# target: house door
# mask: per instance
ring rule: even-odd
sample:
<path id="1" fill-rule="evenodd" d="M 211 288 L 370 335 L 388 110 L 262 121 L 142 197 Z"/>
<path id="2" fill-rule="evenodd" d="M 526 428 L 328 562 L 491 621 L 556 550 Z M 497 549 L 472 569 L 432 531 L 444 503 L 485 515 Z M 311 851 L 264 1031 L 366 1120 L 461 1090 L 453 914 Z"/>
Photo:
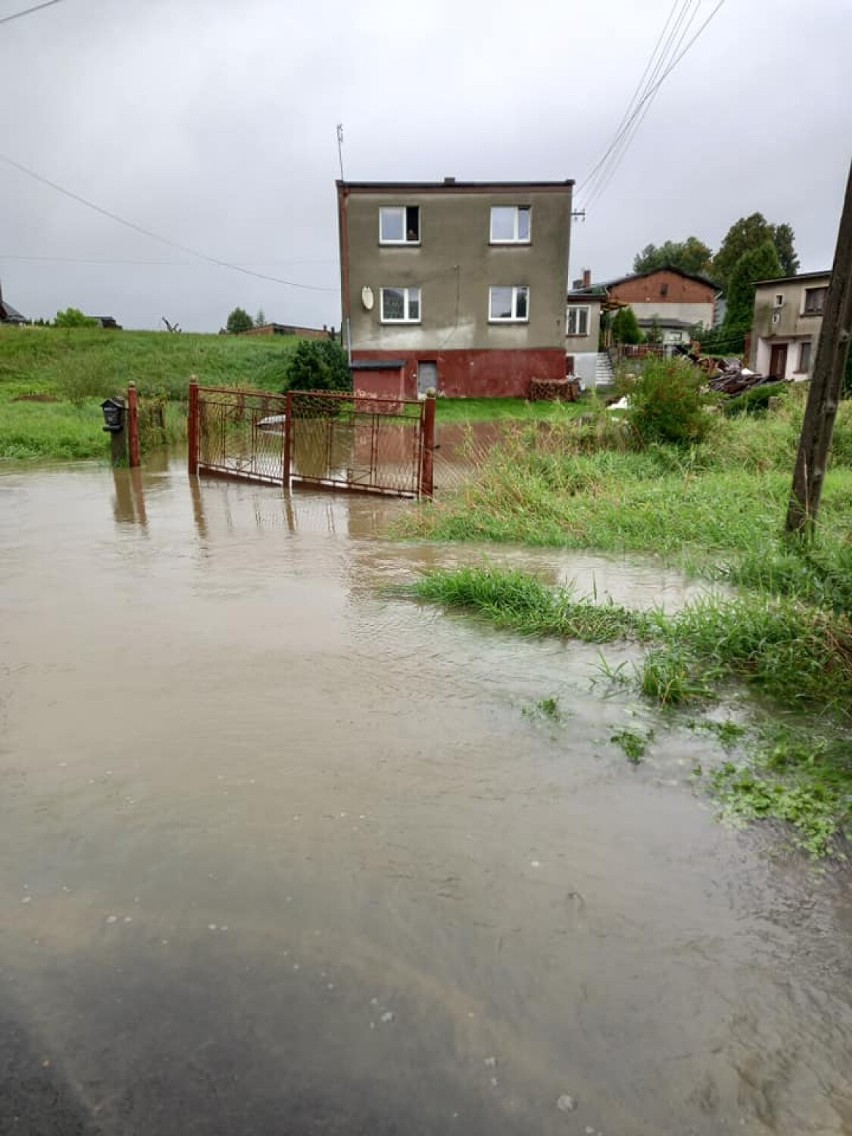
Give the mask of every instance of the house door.
<path id="1" fill-rule="evenodd" d="M 771 349 L 769 372 L 770 377 L 782 380 L 786 378 L 787 360 L 788 344 L 774 344 Z"/>
<path id="2" fill-rule="evenodd" d="M 427 362 L 421 361 L 418 364 L 418 394 L 425 395 L 429 389 L 433 389 L 437 394 L 438 382 L 438 370 L 437 363 L 431 361 Z"/>

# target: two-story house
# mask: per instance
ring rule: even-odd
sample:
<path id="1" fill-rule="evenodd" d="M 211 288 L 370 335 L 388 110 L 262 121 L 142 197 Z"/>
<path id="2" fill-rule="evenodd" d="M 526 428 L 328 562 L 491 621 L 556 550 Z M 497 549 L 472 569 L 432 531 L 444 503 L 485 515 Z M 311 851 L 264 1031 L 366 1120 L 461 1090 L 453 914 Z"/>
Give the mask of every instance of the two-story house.
<path id="1" fill-rule="evenodd" d="M 389 373 L 399 374 L 397 392 L 413 398 L 431 388 L 450 397 L 527 396 L 530 380 L 565 378 L 565 311 L 573 182 L 493 183 L 458 182 L 449 177 L 440 183 L 337 183 L 344 344 L 349 348 L 356 389 L 388 394 L 390 388 L 382 383 Z"/>
<path id="2" fill-rule="evenodd" d="M 801 274 L 797 276 L 757 282 L 751 343 L 751 365 L 754 371 L 781 379 L 803 380 L 809 378 L 814 360 L 831 275 L 829 271 Z"/>

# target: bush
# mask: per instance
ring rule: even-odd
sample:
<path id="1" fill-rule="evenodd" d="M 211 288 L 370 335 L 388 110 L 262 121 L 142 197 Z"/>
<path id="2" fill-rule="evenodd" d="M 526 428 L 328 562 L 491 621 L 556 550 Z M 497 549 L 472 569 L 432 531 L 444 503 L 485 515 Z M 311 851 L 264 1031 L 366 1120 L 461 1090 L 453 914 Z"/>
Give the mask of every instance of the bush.
<path id="1" fill-rule="evenodd" d="M 78 309 L 69 307 L 67 310 L 56 312 L 55 326 L 59 328 L 69 328 L 94 327 L 98 324 L 95 319 L 85 316 L 83 312 Z"/>
<path id="2" fill-rule="evenodd" d="M 316 390 L 347 391 L 352 389 L 348 360 L 345 350 L 335 340 L 302 340 L 290 354 L 286 368 L 286 389 L 292 389 L 310 391 Z"/>
<path id="3" fill-rule="evenodd" d="M 231 311 L 227 319 L 226 325 L 226 329 L 229 334 L 240 334 L 251 329 L 254 325 L 252 318 L 244 309 L 237 307 Z"/>
<path id="4" fill-rule="evenodd" d="M 627 421 L 644 444 L 656 442 L 682 444 L 702 441 L 710 430 L 711 421 L 706 409 L 707 397 L 701 393 L 703 374 L 686 361 L 681 359 L 648 358 L 644 363 L 639 376 L 623 384 L 630 401 Z"/>
<path id="5" fill-rule="evenodd" d="M 630 344 L 638 344 L 642 342 L 643 336 L 633 309 L 629 306 L 620 309 L 613 318 L 611 326 L 613 339 L 615 343 Z"/>
<path id="6" fill-rule="evenodd" d="M 724 405 L 724 413 L 728 416 L 736 416 L 742 414 L 747 414 L 751 415 L 765 413 L 768 408 L 770 398 L 781 395 L 786 389 L 786 383 L 771 383 L 762 386 L 756 387 L 726 401 Z"/>

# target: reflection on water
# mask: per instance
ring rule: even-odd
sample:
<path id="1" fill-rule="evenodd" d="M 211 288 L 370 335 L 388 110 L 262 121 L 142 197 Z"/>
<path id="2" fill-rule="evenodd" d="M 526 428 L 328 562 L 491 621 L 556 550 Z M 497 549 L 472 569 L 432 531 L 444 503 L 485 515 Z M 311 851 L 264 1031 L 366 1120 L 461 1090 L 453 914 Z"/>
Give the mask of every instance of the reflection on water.
<path id="1" fill-rule="evenodd" d="M 689 791 L 689 770 L 709 744 L 621 694 L 605 697 L 590 684 L 598 653 L 585 645 L 525 642 L 388 597 L 382 588 L 434 563 L 455 563 L 485 550 L 392 544 L 378 535 L 406 503 L 188 480 L 183 471 L 79 469 L 0 476 L 0 586 L 4 592 L 0 824 L 1 1095 L 36 1132 L 156 1133 L 532 1133 L 847 1133 L 852 1131 L 852 912 L 846 879 L 761 854 L 758 836 L 724 829 Z M 491 555 L 631 601 L 681 603 L 690 589 L 655 564 L 491 548 Z M 646 763 L 630 770 L 608 737 L 623 724 L 655 727 L 658 739 Z M 521 713 L 543 696 L 558 697 L 565 723 L 549 726 Z M 577 1110 L 556 1108 L 568 1094 Z"/>

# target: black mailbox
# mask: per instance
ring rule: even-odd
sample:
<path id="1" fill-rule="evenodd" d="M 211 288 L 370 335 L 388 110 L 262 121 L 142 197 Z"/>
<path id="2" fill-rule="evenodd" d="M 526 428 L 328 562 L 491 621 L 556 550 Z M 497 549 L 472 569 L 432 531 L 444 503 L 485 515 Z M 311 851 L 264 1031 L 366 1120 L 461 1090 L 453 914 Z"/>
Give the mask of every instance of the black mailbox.
<path id="1" fill-rule="evenodd" d="M 106 432 L 117 433 L 124 429 L 124 422 L 125 406 L 123 400 L 110 398 L 101 403 L 104 420 L 103 430 Z"/>

